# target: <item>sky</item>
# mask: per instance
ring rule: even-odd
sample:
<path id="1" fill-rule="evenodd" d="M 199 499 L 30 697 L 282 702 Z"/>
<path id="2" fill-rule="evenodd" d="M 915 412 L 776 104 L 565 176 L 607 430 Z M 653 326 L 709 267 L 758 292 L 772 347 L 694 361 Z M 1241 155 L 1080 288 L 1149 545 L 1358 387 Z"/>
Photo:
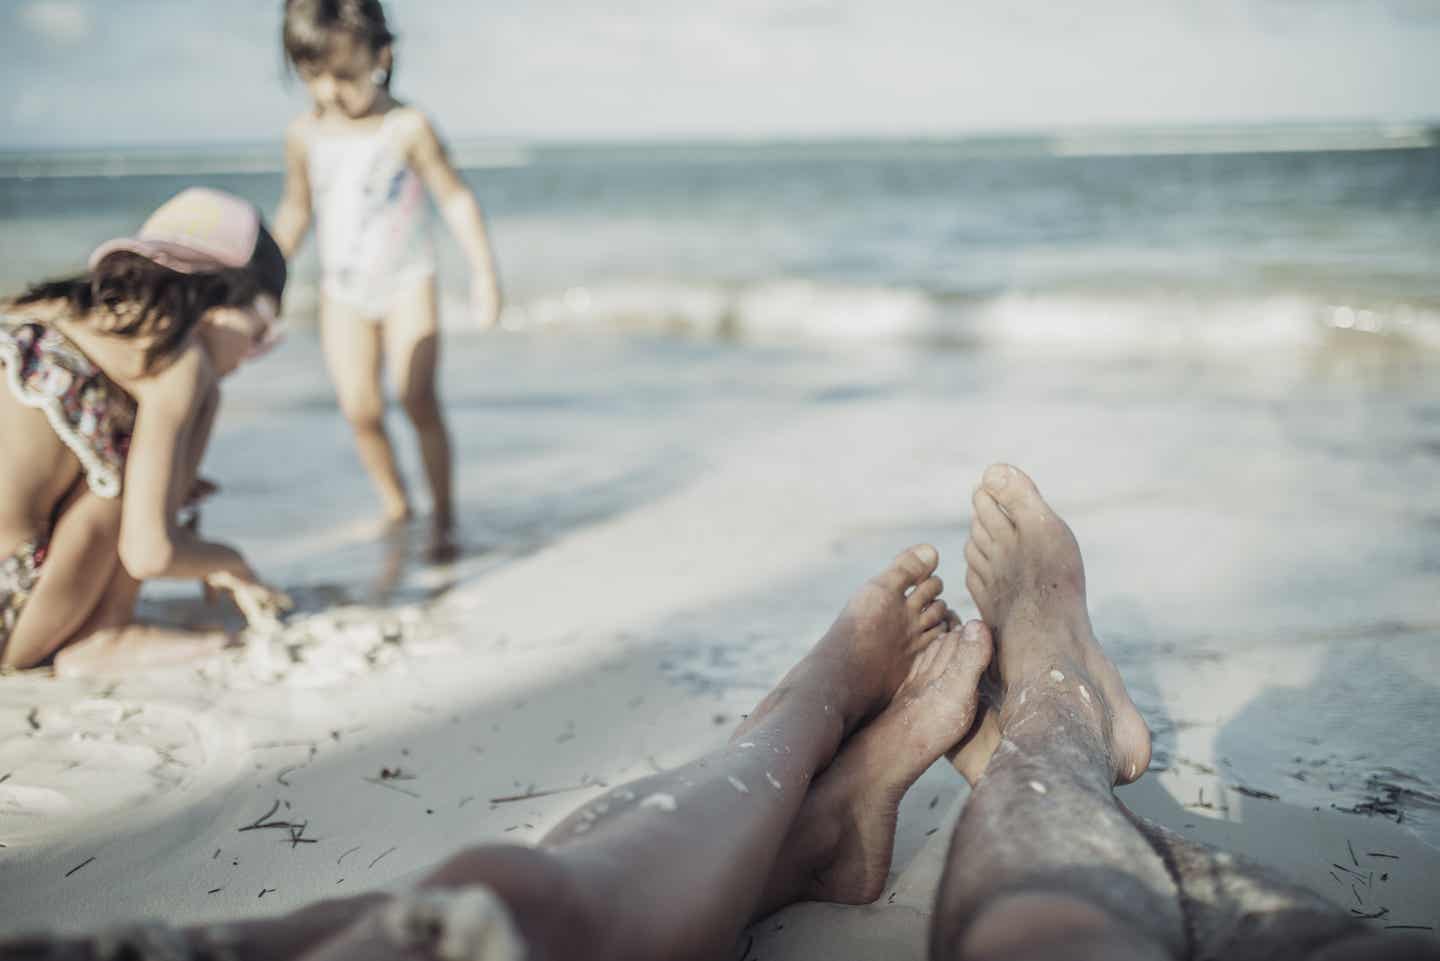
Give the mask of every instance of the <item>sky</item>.
<path id="1" fill-rule="evenodd" d="M 775 0 L 393 0 L 387 5 L 398 39 L 395 92 L 429 112 L 451 139 L 599 139 L 920 136 L 1098 126 L 1336 120 L 1399 121 L 1440 118 L 1440 0 Z M 280 0 L 0 0 L 0 148 L 277 141 L 289 117 L 307 106 L 302 86 L 285 80 L 279 45 Z"/>

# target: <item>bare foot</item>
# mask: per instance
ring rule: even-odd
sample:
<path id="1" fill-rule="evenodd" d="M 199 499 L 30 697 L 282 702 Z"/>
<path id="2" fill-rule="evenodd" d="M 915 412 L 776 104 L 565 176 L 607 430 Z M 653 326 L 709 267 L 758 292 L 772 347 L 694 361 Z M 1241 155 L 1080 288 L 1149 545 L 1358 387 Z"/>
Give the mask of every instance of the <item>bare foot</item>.
<path id="1" fill-rule="evenodd" d="M 737 729 L 733 739 L 739 739 L 782 700 L 797 696 L 821 696 L 826 712 L 834 712 L 847 734 L 886 705 L 907 675 L 916 654 L 945 632 L 946 606 L 939 598 L 944 583 L 934 573 L 939 561 L 938 551 L 930 545 L 919 545 L 901 552 L 886 569 L 868 581 L 855 593 L 827 632 Z"/>
<path id="2" fill-rule="evenodd" d="M 943 634 L 914 658 L 910 671 L 885 710 L 846 741 L 835 761 L 815 780 L 775 862 L 776 866 L 762 901 L 764 913 L 797 900 L 818 900 L 857 904 L 871 902 L 881 894 L 890 869 L 899 804 L 910 785 L 969 730 L 977 710 L 977 684 L 990 661 L 993 650 L 989 631 L 981 621 L 971 621 L 961 629 Z"/>
<path id="3" fill-rule="evenodd" d="M 447 519 L 442 519 L 437 517 L 432 524 L 425 552 L 425 558 L 429 563 L 438 564 L 450 563 L 458 559 L 461 552 L 460 544 L 454 524 Z"/>
<path id="4" fill-rule="evenodd" d="M 982 695 L 977 711 L 977 718 L 963 740 L 946 754 L 957 770 L 972 787 L 978 783 L 991 757 L 999 746 L 1002 737 L 997 709 Z"/>
<path id="5" fill-rule="evenodd" d="M 204 660 L 217 654 L 232 638 L 223 631 L 191 631 L 154 625 L 132 624 L 124 627 L 101 630 L 57 653 L 54 659 L 54 672 L 59 678 L 129 672 L 168 667 Z"/>
<path id="6" fill-rule="evenodd" d="M 1138 778 L 1149 765 L 1151 736 L 1116 670 L 1093 634 L 1087 611 L 1082 557 L 1073 533 L 1043 499 L 1031 479 L 1017 468 L 1001 464 L 988 468 L 973 498 L 975 514 L 965 555 L 969 569 L 966 584 L 984 619 L 996 631 L 997 661 L 1005 692 L 998 728 L 1005 731 L 1028 720 L 1025 704 L 1063 703 L 1081 719 L 1095 724 L 1108 749 L 1115 783 L 1127 783 Z M 982 770 L 979 743 L 965 758 L 967 768 Z"/>
<path id="7" fill-rule="evenodd" d="M 407 524 L 413 517 L 413 511 L 408 500 L 403 497 L 396 499 L 382 495 L 382 523 L 386 525 Z"/>

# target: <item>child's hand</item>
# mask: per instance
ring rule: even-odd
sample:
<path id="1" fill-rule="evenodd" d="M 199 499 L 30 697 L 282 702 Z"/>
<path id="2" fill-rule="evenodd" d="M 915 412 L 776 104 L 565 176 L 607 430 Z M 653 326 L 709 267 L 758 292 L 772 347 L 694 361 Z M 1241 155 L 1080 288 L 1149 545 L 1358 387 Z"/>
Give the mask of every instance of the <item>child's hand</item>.
<path id="1" fill-rule="evenodd" d="M 280 614 L 293 608 L 293 600 L 283 592 L 263 584 L 250 572 L 246 578 L 222 571 L 206 576 L 205 581 L 210 588 L 229 592 L 251 628 L 278 626 Z"/>
<path id="2" fill-rule="evenodd" d="M 186 496 L 183 506 L 194 507 L 215 495 L 220 489 L 217 483 L 207 478 L 197 476 Z"/>

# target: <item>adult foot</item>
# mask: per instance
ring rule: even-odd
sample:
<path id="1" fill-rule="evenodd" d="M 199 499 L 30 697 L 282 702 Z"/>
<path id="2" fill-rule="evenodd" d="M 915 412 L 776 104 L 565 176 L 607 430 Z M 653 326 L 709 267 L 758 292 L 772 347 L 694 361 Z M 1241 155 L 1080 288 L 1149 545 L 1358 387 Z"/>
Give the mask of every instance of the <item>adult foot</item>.
<path id="1" fill-rule="evenodd" d="M 762 910 L 767 912 L 798 899 L 860 904 L 874 901 L 882 891 L 889 873 L 900 800 L 920 775 L 966 734 L 976 715 L 979 679 L 992 659 L 990 630 L 978 620 L 958 629 L 943 634 L 914 658 L 908 675 L 880 715 L 860 729 L 846 742 L 832 764 L 814 781 L 775 862 L 776 869 L 767 886 Z"/>
<path id="2" fill-rule="evenodd" d="M 982 777 L 990 758 L 998 747 L 1002 739 L 998 710 L 986 701 L 982 694 L 981 702 L 977 708 L 977 718 L 961 742 L 948 752 L 947 756 L 958 771 L 973 788 Z"/>
<path id="3" fill-rule="evenodd" d="M 967 586 L 982 615 L 995 631 L 999 675 L 1005 689 L 998 729 L 1007 736 L 1043 703 L 1061 704 L 1096 727 L 1108 751 L 1115 783 L 1128 783 L 1142 775 L 1150 760 L 1150 732 L 1129 696 L 1119 674 L 1093 634 L 1086 605 L 1084 572 L 1079 546 L 1069 527 L 1045 502 L 1031 479 L 1015 467 L 999 464 L 988 468 L 973 498 L 974 518 L 966 548 Z M 972 771 L 980 759 L 976 750 L 966 760 Z"/>
<path id="4" fill-rule="evenodd" d="M 939 598 L 944 583 L 934 573 L 940 558 L 934 546 L 920 545 L 902 551 L 886 569 L 869 580 L 854 594 L 826 633 L 738 728 L 732 740 L 740 739 L 779 703 L 794 696 L 817 697 L 824 701 L 824 710 L 835 713 L 845 735 L 885 706 L 906 676 L 917 654 L 945 631 L 946 604 Z"/>

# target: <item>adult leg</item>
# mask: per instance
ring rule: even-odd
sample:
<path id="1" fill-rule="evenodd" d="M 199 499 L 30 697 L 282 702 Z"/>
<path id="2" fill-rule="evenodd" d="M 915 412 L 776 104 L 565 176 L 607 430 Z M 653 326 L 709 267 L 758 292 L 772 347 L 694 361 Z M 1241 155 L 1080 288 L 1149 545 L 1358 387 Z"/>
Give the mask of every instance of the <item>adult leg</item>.
<path id="1" fill-rule="evenodd" d="M 938 559 L 932 547 L 904 551 L 892 566 L 861 588 L 822 640 L 759 705 L 725 748 L 684 767 L 619 787 L 565 819 L 535 850 L 503 846 L 476 847 L 451 860 L 425 882 L 426 887 L 450 888 L 483 883 L 501 897 L 534 958 L 702 959 L 728 956 L 743 925 L 765 907 L 763 895 L 779 900 L 801 898 L 816 883 L 849 893 L 865 886 L 840 876 L 870 870 L 864 859 L 813 850 L 814 862 L 794 874 L 794 889 L 766 891 L 766 882 L 817 773 L 831 764 L 843 739 L 887 703 L 915 669 L 928 685 L 936 662 L 963 684 L 967 673 L 972 697 L 958 724 L 973 717 L 973 684 L 986 663 L 984 636 L 953 637 L 942 659 L 939 651 L 917 668 L 914 656 L 946 631 L 939 579 L 931 576 Z M 389 957 L 377 941 L 384 910 L 358 924 L 317 957 Z M 944 738 L 922 744 L 932 762 L 964 729 L 950 729 Z M 868 820 L 865 806 L 834 806 L 837 817 Z M 913 710 L 912 699 L 902 696 L 895 709 Z M 911 749 L 904 741 L 890 745 L 892 754 Z M 888 722 L 886 729 L 903 733 L 903 724 Z"/>
<path id="2" fill-rule="evenodd" d="M 451 443 L 438 396 L 439 360 L 441 334 L 438 321 L 435 279 L 431 276 L 413 284 L 396 298 L 385 325 L 385 348 L 400 402 L 416 432 L 432 501 L 432 518 L 437 550 L 447 543 L 453 523 Z"/>
<path id="3" fill-rule="evenodd" d="M 786 901 L 810 896 L 857 900 L 877 894 L 875 853 L 893 843 L 894 803 L 912 780 L 960 736 L 973 718 L 975 683 L 990 657 L 989 634 L 976 622 L 966 634 L 950 630 L 932 547 L 908 550 L 855 595 L 827 634 L 756 709 L 727 747 L 685 767 L 616 788 L 562 822 L 536 849 L 490 844 L 465 851 L 431 874 L 411 898 L 358 898 L 319 904 L 271 921 L 205 926 L 185 933 L 192 954 L 222 945 L 234 959 L 289 958 L 313 947 L 307 958 L 394 958 L 396 940 L 422 942 L 411 957 L 447 956 L 435 941 L 468 933 L 471 945 L 518 930 L 533 958 L 700 958 L 725 956 L 745 921 Z M 488 891 L 501 899 L 500 919 L 484 911 Z M 768 884 L 779 850 L 780 867 L 801 866 Z M 835 760 L 842 739 L 883 707 L 878 717 L 854 734 Z M 823 819 L 838 822 L 821 831 L 809 822 Z"/>
<path id="4" fill-rule="evenodd" d="M 888 874 L 899 801 L 914 781 L 968 728 L 974 717 L 976 681 L 992 655 L 989 632 L 979 620 L 960 626 L 947 618 L 947 631 L 914 658 L 907 678 L 881 714 L 846 740 L 837 757 L 811 784 L 774 861 L 752 920 L 800 899 L 863 903 L 878 898 Z M 574 939 L 546 944 L 537 957 L 595 957 L 592 934 L 630 922 L 604 916 L 616 908 L 596 903 L 624 883 L 617 878 L 601 879 L 603 887 L 586 891 L 568 869 L 570 839 L 586 834 L 599 851 L 627 858 L 624 839 L 605 836 L 612 811 L 654 798 L 649 809 L 679 823 L 683 838 L 646 840 L 641 847 L 663 863 L 692 857 L 690 836 L 724 828 L 726 819 L 747 821 L 766 800 L 782 800 L 771 779 L 779 767 L 767 762 L 767 775 L 753 806 L 728 778 L 715 767 L 736 751 L 754 752 L 753 757 L 793 759 L 793 752 L 777 751 L 773 735 L 763 747 L 758 732 L 780 720 L 774 718 L 737 734 L 726 749 L 679 772 L 620 787 L 574 816 L 547 838 L 545 854 L 511 846 L 488 846 L 467 852 L 430 877 L 425 884 L 441 890 L 481 882 L 506 893 L 507 904 L 528 906 L 528 926 L 543 932 L 571 927 Z M 384 897 L 370 896 L 308 907 L 277 922 L 249 922 L 209 929 L 210 942 L 242 947 L 240 958 L 292 958 L 335 934 L 369 910 L 395 911 Z M 326 947 L 317 957 L 357 956 L 370 941 L 378 954 L 384 945 L 373 920 Z M 691 798 L 707 792 L 717 794 L 731 809 L 719 822 L 697 826 Z M 738 898 L 731 895 L 730 916 L 716 937 L 719 948 L 732 941 L 745 898 L 753 898 L 753 877 Z M 662 942 L 674 936 L 641 929 L 632 933 L 636 940 L 652 939 L 635 957 L 664 957 Z M 692 876 L 689 890 L 702 902 L 710 888 L 706 879 Z M 726 872 L 748 868 L 710 855 Z M 649 789 L 670 787 L 679 779 L 680 794 Z M 668 918 L 670 926 L 684 923 L 684 913 Z M 649 865 L 636 862 L 628 869 L 643 873 Z M 625 886 L 626 900 L 644 895 Z M 668 910 L 670 894 L 653 908 Z M 930 594 L 928 589 L 916 595 L 918 605 Z"/>
<path id="5" fill-rule="evenodd" d="M 387 520 L 402 520 L 410 516 L 410 505 L 384 422 L 385 406 L 382 378 L 382 340 L 380 326 L 367 318 L 359 309 L 323 296 L 320 311 L 322 340 L 327 367 L 342 411 L 353 432 L 362 463 L 379 491 Z"/>
<path id="6" fill-rule="evenodd" d="M 1152 822 L 1131 814 L 1132 819 L 1166 862 L 1177 882 L 1192 949 L 1192 961 L 1282 961 L 1299 958 L 1311 961 L 1434 961 L 1440 958 L 1440 945 L 1433 936 L 1419 937 L 1375 930 L 1325 899 L 1253 862 L 1187 839 Z"/>
<path id="7" fill-rule="evenodd" d="M 1086 609 L 1081 555 L 1072 533 L 1043 500 L 1029 478 L 1012 467 L 998 465 L 988 469 L 974 499 L 975 518 L 966 548 L 967 584 L 985 620 L 996 633 L 998 675 L 1003 688 L 995 718 L 999 739 L 957 827 L 937 902 L 931 950 L 935 959 L 1158 959 L 1183 957 L 1187 946 L 1176 886 L 1160 857 L 1130 821 L 1112 793 L 1115 782 L 1137 778 L 1149 763 L 1149 732 L 1093 634 Z M 963 769 L 981 766 L 963 754 L 986 747 L 983 729 L 957 759 Z"/>

